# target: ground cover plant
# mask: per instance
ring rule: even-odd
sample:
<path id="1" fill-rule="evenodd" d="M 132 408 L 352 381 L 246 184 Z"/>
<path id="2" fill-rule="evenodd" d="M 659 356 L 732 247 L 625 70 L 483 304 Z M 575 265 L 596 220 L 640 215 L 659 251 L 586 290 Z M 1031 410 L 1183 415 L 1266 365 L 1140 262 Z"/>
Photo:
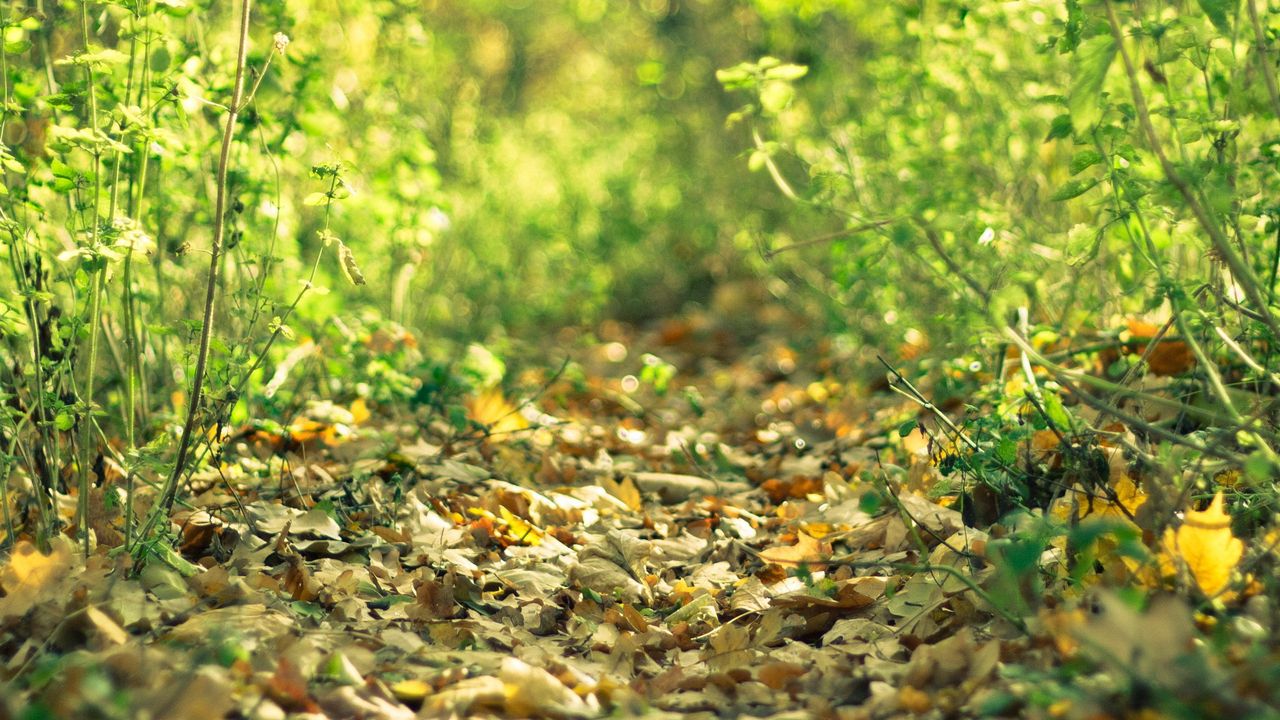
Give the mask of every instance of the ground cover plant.
<path id="1" fill-rule="evenodd" d="M 321 0 L 6 0 L 0 16 L 0 717 L 913 717 L 1175 718 L 1280 716 L 1277 370 L 1280 255 L 1280 5 L 1257 0 L 856 3 L 839 0 L 592 0 L 344 3 Z"/>

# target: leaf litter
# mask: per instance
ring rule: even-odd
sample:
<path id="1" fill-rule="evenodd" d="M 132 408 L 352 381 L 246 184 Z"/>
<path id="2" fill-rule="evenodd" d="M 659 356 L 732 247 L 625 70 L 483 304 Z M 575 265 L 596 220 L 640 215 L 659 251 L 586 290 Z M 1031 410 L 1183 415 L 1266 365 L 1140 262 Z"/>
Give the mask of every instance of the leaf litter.
<path id="1" fill-rule="evenodd" d="M 839 359 L 820 352 L 814 362 L 765 335 L 751 346 L 726 348 L 721 334 L 698 340 L 668 324 L 654 334 L 623 338 L 681 360 L 686 395 L 629 388 L 620 363 L 584 353 L 587 383 L 548 382 L 540 396 L 517 404 L 496 385 L 481 390 L 466 407 L 488 435 L 462 438 L 440 422 L 415 422 L 364 404 L 315 403 L 286 429 L 236 433 L 224 465 L 197 474 L 191 506 L 174 514 L 179 549 L 156 548 L 141 568 L 118 551 L 120 517 L 103 521 L 98 550 L 85 559 L 65 537 L 43 552 L 19 541 L 0 568 L 0 717 L 380 718 L 809 717 L 1163 717 L 1173 708 L 1261 714 L 1274 700 L 1275 649 L 1266 597 L 1241 565 L 1247 554 L 1218 493 L 1204 511 L 1182 506 L 1182 521 L 1141 542 L 1144 496 L 1121 461 L 1091 508 L 1063 492 L 1041 513 L 998 522 L 967 520 L 954 492 L 939 492 L 948 450 L 920 430 L 895 431 L 917 408 L 890 394 L 851 390 L 832 379 Z M 1035 522 L 1056 517 L 1079 526 L 1099 517 L 1137 536 L 1146 556 L 1121 542 L 1096 543 L 1087 569 L 1063 567 L 1071 536 L 1030 544 Z M 1069 451 L 1043 431 L 1033 438 L 1037 462 L 1050 467 Z"/>

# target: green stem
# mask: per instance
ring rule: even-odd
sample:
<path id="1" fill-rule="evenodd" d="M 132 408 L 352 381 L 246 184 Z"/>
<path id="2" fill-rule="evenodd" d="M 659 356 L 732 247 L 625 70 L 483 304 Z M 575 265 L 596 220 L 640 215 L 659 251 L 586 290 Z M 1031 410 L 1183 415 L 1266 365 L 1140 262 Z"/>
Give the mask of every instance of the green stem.
<path id="1" fill-rule="evenodd" d="M 88 323 L 90 329 L 88 362 L 85 371 L 85 390 L 83 398 L 84 416 L 81 420 L 78 471 L 78 522 L 84 556 L 88 556 L 90 549 L 88 520 L 89 470 L 91 459 L 94 389 L 100 328 L 101 299 L 105 285 L 105 268 L 99 268 L 92 288 Z M 101 153 L 95 143 L 93 154 L 93 176 L 94 180 L 90 234 L 90 246 L 95 252 L 99 251 L 101 216 Z M 91 65 L 85 65 L 89 103 L 89 123 L 96 144 L 99 135 L 96 79 Z M 90 37 L 89 30 L 88 1 L 81 3 L 81 28 L 84 45 L 88 49 Z"/>
<path id="2" fill-rule="evenodd" d="M 229 161 L 236 123 L 242 102 L 250 23 L 251 0 L 243 0 L 241 5 L 239 46 L 236 64 L 233 95 L 228 111 L 217 169 L 213 235 L 199 348 L 186 417 L 172 470 L 159 501 L 150 514 L 140 534 L 144 540 L 162 517 L 166 518 L 174 503 L 190 449 L 192 437 L 198 420 L 208 359 L 212 325 L 224 239 L 227 198 L 227 178 Z"/>

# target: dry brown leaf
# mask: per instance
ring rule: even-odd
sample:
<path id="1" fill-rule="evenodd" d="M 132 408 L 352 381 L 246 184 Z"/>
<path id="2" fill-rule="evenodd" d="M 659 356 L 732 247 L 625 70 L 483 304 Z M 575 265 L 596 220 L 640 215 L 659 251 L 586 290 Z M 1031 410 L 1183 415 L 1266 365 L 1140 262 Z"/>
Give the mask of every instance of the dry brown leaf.
<path id="1" fill-rule="evenodd" d="M 590 702 L 580 697 L 553 675 L 543 669 L 532 666 L 514 657 L 503 660 L 500 674 L 506 699 L 506 708 L 509 714 L 522 717 L 577 718 L 593 717 L 599 711 L 592 697 Z"/>
<path id="2" fill-rule="evenodd" d="M 643 497 L 634 479 L 630 477 L 624 477 L 618 482 L 607 476 L 602 476 L 597 479 L 598 484 L 612 496 L 618 499 L 633 511 L 641 511 L 643 507 Z"/>
<path id="3" fill-rule="evenodd" d="M 317 712 L 319 707 L 310 696 L 306 680 L 298 668 L 287 659 L 282 657 L 278 660 L 275 672 L 265 681 L 263 689 L 267 695 L 284 709 L 295 712 Z"/>
<path id="4" fill-rule="evenodd" d="M 797 566 L 801 564 L 807 565 L 812 569 L 819 570 L 825 567 L 824 561 L 832 555 L 830 543 L 826 543 L 803 532 L 797 532 L 797 544 L 789 546 L 778 546 L 766 549 L 760 553 L 760 557 L 769 562 L 785 566 Z"/>

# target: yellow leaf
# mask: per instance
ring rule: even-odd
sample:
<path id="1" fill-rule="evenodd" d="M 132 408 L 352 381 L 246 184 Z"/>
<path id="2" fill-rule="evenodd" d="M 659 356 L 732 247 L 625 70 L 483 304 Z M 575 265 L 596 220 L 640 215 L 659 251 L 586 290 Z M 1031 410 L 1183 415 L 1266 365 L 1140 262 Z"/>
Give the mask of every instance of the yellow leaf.
<path id="1" fill-rule="evenodd" d="M 616 481 L 606 475 L 601 475 L 597 481 L 609 494 L 626 504 L 630 509 L 637 512 L 643 510 L 643 497 L 633 478 L 626 476 L 621 481 Z"/>
<path id="2" fill-rule="evenodd" d="M 489 429 L 490 434 L 502 438 L 513 432 L 527 428 L 528 423 L 515 406 L 505 399 L 500 388 L 494 386 L 474 397 L 466 404 L 471 419 Z"/>
<path id="3" fill-rule="evenodd" d="M 1208 597 L 1215 597 L 1228 586 L 1232 572 L 1243 556 L 1244 544 L 1232 534 L 1230 526 L 1231 517 L 1223 511 L 1223 494 L 1219 492 L 1205 511 L 1187 511 L 1184 524 L 1175 531 L 1171 529 L 1166 531 L 1164 540 L 1166 552 L 1184 563 L 1201 591 Z"/>
<path id="4" fill-rule="evenodd" d="M 398 700 L 408 703 L 420 703 L 432 690 L 431 686 L 421 680 L 415 679 L 410 679 L 395 683 L 391 688 L 391 692 Z"/>
<path id="5" fill-rule="evenodd" d="M 8 566 L 0 570 L 0 586 L 8 593 L 12 593 L 23 587 L 41 589 L 66 571 L 70 563 L 70 550 L 62 543 L 56 544 L 51 555 L 43 555 L 30 543 L 23 541 L 17 545 L 10 556 Z"/>
<path id="6" fill-rule="evenodd" d="M 363 398 L 356 398 L 351 404 L 349 410 L 352 416 L 353 424 L 357 425 L 362 424 L 369 419 L 370 413 L 367 404 Z"/>
<path id="7" fill-rule="evenodd" d="M 35 546 L 25 541 L 19 543 L 13 550 L 6 565 L 0 566 L 0 587 L 4 594 L 0 599 L 0 623 L 22 617 L 33 607 L 47 600 L 52 600 L 59 587 L 58 582 L 72 571 L 72 545 L 70 540 L 61 537 L 52 542 L 52 553 L 48 555 L 41 554 Z"/>
<path id="8" fill-rule="evenodd" d="M 517 541 L 531 546 L 538 545 L 542 542 L 543 531 L 511 512 L 504 506 L 499 506 L 499 511 L 502 518 L 508 525 L 510 536 Z"/>
<path id="9" fill-rule="evenodd" d="M 1126 509 L 1130 515 L 1136 514 L 1139 509 L 1148 499 L 1147 493 L 1137 486 L 1133 480 L 1127 477 L 1121 477 L 1113 483 L 1116 501 Z M 1118 515 L 1122 514 L 1114 508 L 1108 508 L 1111 514 Z"/>

